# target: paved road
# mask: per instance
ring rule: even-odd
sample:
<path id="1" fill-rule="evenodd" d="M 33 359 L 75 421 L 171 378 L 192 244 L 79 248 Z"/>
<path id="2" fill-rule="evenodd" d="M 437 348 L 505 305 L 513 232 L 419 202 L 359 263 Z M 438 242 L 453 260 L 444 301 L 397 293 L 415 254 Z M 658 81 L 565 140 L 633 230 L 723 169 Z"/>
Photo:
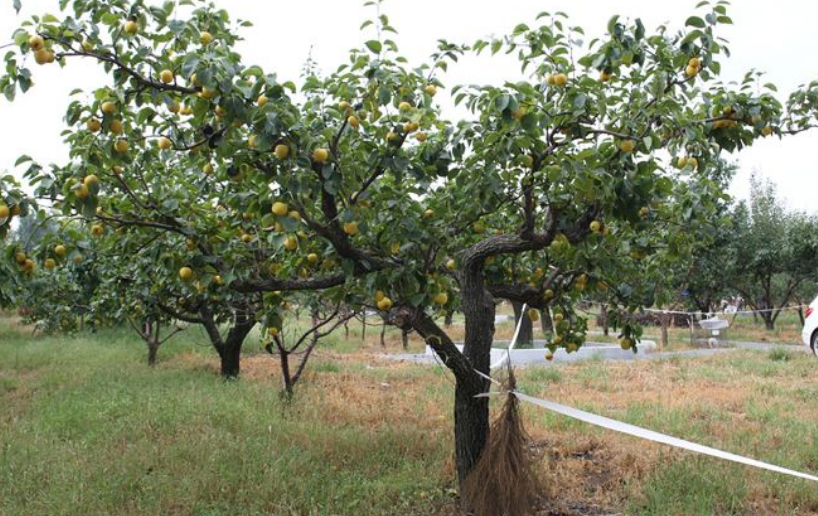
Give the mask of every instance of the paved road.
<path id="1" fill-rule="evenodd" d="M 695 349 L 691 350 L 666 352 L 658 351 L 641 351 L 635 354 L 630 351 L 624 351 L 615 346 L 603 346 L 599 344 L 581 348 L 578 353 L 568 354 L 563 350 L 559 350 L 554 358 L 554 363 L 565 363 L 593 359 L 614 360 L 622 361 L 631 360 L 661 360 L 675 357 L 688 358 L 694 358 L 712 356 L 723 353 L 728 353 L 738 349 L 766 351 L 781 347 L 797 352 L 809 352 L 808 347 L 801 345 L 791 345 L 761 342 L 734 342 L 734 347 L 729 348 Z M 540 349 L 530 350 L 513 350 L 512 360 L 515 366 L 540 365 L 548 364 L 544 357 L 544 350 Z M 428 354 L 384 354 L 383 357 L 401 361 L 408 361 L 426 364 L 432 364 L 437 363 L 435 357 Z"/>

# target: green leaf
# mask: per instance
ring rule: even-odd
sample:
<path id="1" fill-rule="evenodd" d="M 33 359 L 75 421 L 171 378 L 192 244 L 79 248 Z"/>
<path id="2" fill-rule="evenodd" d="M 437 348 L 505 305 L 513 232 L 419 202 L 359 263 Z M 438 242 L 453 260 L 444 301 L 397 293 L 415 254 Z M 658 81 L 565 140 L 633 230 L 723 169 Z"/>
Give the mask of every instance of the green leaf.
<path id="1" fill-rule="evenodd" d="M 685 25 L 687 26 L 691 26 L 699 28 L 703 28 L 706 26 L 705 22 L 702 18 L 695 16 L 691 16 L 686 20 Z"/>
<path id="2" fill-rule="evenodd" d="M 370 51 L 374 53 L 379 54 L 382 50 L 382 43 L 376 40 L 370 40 L 365 43 L 365 44 Z"/>

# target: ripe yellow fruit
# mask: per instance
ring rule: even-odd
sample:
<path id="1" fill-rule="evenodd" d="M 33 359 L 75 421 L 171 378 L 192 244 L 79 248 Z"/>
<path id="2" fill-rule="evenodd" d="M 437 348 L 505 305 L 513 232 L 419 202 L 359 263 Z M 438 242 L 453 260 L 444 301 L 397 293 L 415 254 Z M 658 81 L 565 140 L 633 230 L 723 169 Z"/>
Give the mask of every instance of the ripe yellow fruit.
<path id="1" fill-rule="evenodd" d="M 341 101 L 338 106 L 338 108 L 341 112 L 345 112 L 350 109 L 351 106 L 350 106 L 349 102 L 345 101 Z"/>
<path id="2" fill-rule="evenodd" d="M 172 143 L 170 139 L 166 137 L 162 137 L 158 139 L 157 143 L 157 147 L 161 150 L 167 150 L 171 149 L 172 145 Z"/>
<path id="3" fill-rule="evenodd" d="M 558 87 L 563 87 L 567 84 L 568 80 L 567 76 L 563 73 L 559 73 L 554 76 L 554 84 Z"/>
<path id="4" fill-rule="evenodd" d="M 319 258 L 319 256 L 315 253 L 309 253 L 307 257 L 307 262 L 312 265 L 314 265 L 318 262 Z"/>
<path id="5" fill-rule="evenodd" d="M 564 319 L 564 315 L 561 313 L 555 313 L 553 317 L 553 321 L 557 323 L 562 322 Z"/>
<path id="6" fill-rule="evenodd" d="M 379 310 L 386 311 L 390 310 L 393 305 L 393 304 L 392 300 L 388 297 L 384 296 L 381 300 L 377 302 L 377 306 Z"/>
<path id="7" fill-rule="evenodd" d="M 8 218 L 10 214 L 10 210 L 8 206 L 4 204 L 0 204 L 0 220 L 4 220 Z"/>
<path id="8" fill-rule="evenodd" d="M 612 75 L 612 74 L 607 72 L 603 70 L 600 74 L 600 81 L 603 82 L 607 82 L 611 79 Z"/>
<path id="9" fill-rule="evenodd" d="M 433 97 L 437 94 L 437 89 L 435 85 L 427 85 L 424 89 L 425 93 L 431 97 Z"/>
<path id="10" fill-rule="evenodd" d="M 591 231 L 595 233 L 599 233 L 602 229 L 602 225 L 600 221 L 595 220 L 590 223 L 589 227 Z"/>
<path id="11" fill-rule="evenodd" d="M 278 335 L 280 331 L 277 327 L 272 327 L 268 329 L 268 334 L 272 337 L 274 337 Z"/>
<path id="12" fill-rule="evenodd" d="M 252 235 L 244 233 L 241 238 L 244 243 L 251 243 L 253 238 Z"/>
<path id="13" fill-rule="evenodd" d="M 103 235 L 104 229 L 101 225 L 95 225 L 91 227 L 91 231 L 92 235 L 97 236 Z"/>
<path id="14" fill-rule="evenodd" d="M 95 118 L 90 118 L 86 123 L 86 127 L 88 131 L 96 133 L 97 132 L 101 129 L 101 121 Z"/>
<path id="15" fill-rule="evenodd" d="M 622 350 L 630 350 L 633 345 L 632 341 L 628 338 L 622 338 L 620 341 L 620 346 Z"/>
<path id="16" fill-rule="evenodd" d="M 216 116 L 220 118 L 227 116 L 227 110 L 222 106 L 216 106 L 215 111 Z"/>
<path id="17" fill-rule="evenodd" d="M 556 82 L 555 81 L 555 77 L 553 74 L 549 74 L 546 78 L 546 82 L 548 86 L 555 86 Z"/>
<path id="18" fill-rule="evenodd" d="M 62 245 L 58 245 L 54 248 L 54 252 L 57 256 L 61 257 L 65 255 L 67 251 L 66 247 Z"/>
<path id="19" fill-rule="evenodd" d="M 447 269 L 452 270 L 454 270 L 456 267 L 456 260 L 454 259 L 449 259 L 446 263 L 446 265 Z"/>
<path id="20" fill-rule="evenodd" d="M 82 263 L 84 259 L 83 255 L 79 254 L 76 254 L 73 260 L 76 265 L 78 265 Z"/>
<path id="21" fill-rule="evenodd" d="M 42 48 L 34 53 L 36 63 L 42 65 L 47 64 L 53 61 L 53 54 L 46 49 Z"/>
<path id="22" fill-rule="evenodd" d="M 313 151 L 312 157 L 315 162 L 319 164 L 325 163 L 329 158 L 329 153 L 328 149 L 324 148 L 318 148 Z"/>
<path id="23" fill-rule="evenodd" d="M 763 136 L 768 137 L 766 136 L 770 136 L 773 132 L 773 128 L 770 126 L 764 126 L 761 131 Z"/>
<path id="24" fill-rule="evenodd" d="M 349 116 L 347 119 L 347 124 L 353 128 L 358 128 L 360 124 L 360 123 L 359 119 L 355 116 Z"/>
<path id="25" fill-rule="evenodd" d="M 210 44 L 213 40 L 213 37 L 211 33 L 207 31 L 203 31 L 200 35 L 200 42 L 202 45 L 206 45 Z"/>
<path id="26" fill-rule="evenodd" d="M 409 122 L 405 124 L 403 128 L 405 133 L 411 133 L 419 129 L 419 124 L 416 122 Z"/>
<path id="27" fill-rule="evenodd" d="M 688 65 L 685 69 L 685 72 L 688 77 L 692 77 L 696 75 L 699 71 L 700 70 L 696 67 Z"/>
<path id="28" fill-rule="evenodd" d="M 267 104 L 268 101 L 268 97 L 262 94 L 258 97 L 257 102 L 258 107 L 262 107 Z"/>
<path id="29" fill-rule="evenodd" d="M 130 35 L 134 35 L 138 33 L 139 27 L 137 23 L 133 20 L 129 20 L 129 21 L 125 23 L 124 29 L 125 33 L 129 34 Z"/>
<path id="30" fill-rule="evenodd" d="M 302 218 L 300 212 L 299 212 L 295 210 L 291 210 L 293 211 L 289 211 L 288 216 L 292 219 L 296 221 L 301 222 Z"/>
<path id="31" fill-rule="evenodd" d="M 377 290 L 374 297 L 376 302 L 380 302 L 385 296 L 385 293 L 381 290 Z"/>
<path id="32" fill-rule="evenodd" d="M 225 283 L 224 282 L 223 278 L 219 275 L 214 275 L 213 278 L 213 283 L 214 283 L 219 286 L 223 285 Z"/>
<path id="33" fill-rule="evenodd" d="M 690 67 L 692 67 L 697 69 L 701 67 L 701 59 L 697 58 L 698 57 L 694 57 L 690 59 L 689 58 L 688 65 Z"/>
<path id="34" fill-rule="evenodd" d="M 539 321 L 540 317 L 540 311 L 536 309 L 532 308 L 528 310 L 528 315 L 531 320 L 531 321 L 535 322 Z"/>
<path id="35" fill-rule="evenodd" d="M 698 169 L 698 160 L 694 157 L 689 157 L 687 160 L 687 166 L 689 166 L 694 169 Z"/>
<path id="36" fill-rule="evenodd" d="M 84 178 L 83 183 L 85 186 L 89 188 L 93 185 L 94 185 L 98 184 L 99 180 L 97 176 L 93 174 L 90 174 Z"/>
<path id="37" fill-rule="evenodd" d="M 126 140 L 120 139 L 115 144 L 114 148 L 117 153 L 122 154 L 126 153 L 127 152 L 129 148 L 129 144 Z"/>
<path id="38" fill-rule="evenodd" d="M 281 217 L 286 216 L 289 212 L 289 208 L 287 203 L 279 202 L 275 202 L 272 206 L 272 213 L 276 215 Z"/>
<path id="39" fill-rule="evenodd" d="M 289 155 L 289 147 L 284 144 L 279 144 L 275 146 L 274 152 L 276 157 L 281 160 L 286 160 Z"/>
<path id="40" fill-rule="evenodd" d="M 44 45 L 44 41 L 42 37 L 38 35 L 33 35 L 28 38 L 28 43 L 32 51 L 36 52 L 42 49 Z"/>
<path id="41" fill-rule="evenodd" d="M 174 75 L 172 71 L 168 69 L 165 69 L 160 72 L 160 78 L 161 82 L 165 84 L 169 84 L 173 82 L 174 80 Z"/>
<path id="42" fill-rule="evenodd" d="M 484 233 L 485 229 L 485 227 L 482 223 L 478 221 L 479 222 L 475 222 L 472 226 L 473 231 L 476 233 L 480 234 Z"/>
<path id="43" fill-rule="evenodd" d="M 544 292 L 543 297 L 544 299 L 548 300 L 554 297 L 554 293 L 553 290 L 549 289 L 548 289 Z"/>
<path id="44" fill-rule="evenodd" d="M 353 236 L 358 233 L 359 228 L 358 227 L 358 222 L 354 221 L 350 221 L 343 224 L 343 231 L 348 235 Z"/>
<path id="45" fill-rule="evenodd" d="M 24 270 L 28 272 L 34 272 L 36 269 L 36 263 L 32 260 L 27 258 L 23 265 Z"/>
<path id="46" fill-rule="evenodd" d="M 199 97 L 205 99 L 212 99 L 215 95 L 215 91 L 211 89 L 207 88 L 202 88 L 202 89 L 199 93 Z"/>
<path id="47" fill-rule="evenodd" d="M 15 255 L 15 260 L 19 265 L 23 265 L 26 262 L 27 258 L 26 254 L 23 252 L 17 252 Z"/>
<path id="48" fill-rule="evenodd" d="M 106 101 L 101 104 L 101 109 L 104 114 L 108 115 L 112 115 L 116 112 L 117 108 L 116 103 L 115 103 L 111 101 Z"/>
<path id="49" fill-rule="evenodd" d="M 192 279 L 193 277 L 193 270 L 189 267 L 186 266 L 179 269 L 179 277 L 184 281 L 188 281 Z"/>
<path id="50" fill-rule="evenodd" d="M 109 125 L 109 129 L 112 134 L 121 134 L 123 130 L 123 126 L 121 121 L 117 119 L 115 119 L 111 121 Z"/>
<path id="51" fill-rule="evenodd" d="M 252 149 L 257 147 L 257 135 L 253 134 L 252 136 L 251 134 L 248 140 L 248 147 Z"/>
<path id="52" fill-rule="evenodd" d="M 412 105 L 408 102 L 404 101 L 401 101 L 398 106 L 400 111 L 408 111 L 412 109 Z"/>
<path id="53" fill-rule="evenodd" d="M 448 294 L 444 292 L 440 292 L 442 293 L 438 293 L 433 299 L 433 302 L 438 305 L 443 305 L 447 304 L 448 300 Z"/>
<path id="54" fill-rule="evenodd" d="M 56 262 L 54 259 L 48 258 L 50 259 L 46 259 L 44 263 L 44 267 L 49 270 L 54 269 L 56 266 Z"/>
<path id="55" fill-rule="evenodd" d="M 394 142 L 398 140 L 399 136 L 393 131 L 389 131 L 386 136 L 386 140 L 389 142 Z"/>
<path id="56" fill-rule="evenodd" d="M 426 209 L 423 213 L 423 218 L 427 218 L 426 219 L 434 217 L 435 213 L 435 211 L 431 209 Z"/>
<path id="57" fill-rule="evenodd" d="M 643 217 L 643 218 L 648 216 L 650 212 L 650 209 L 647 207 L 642 207 L 640 210 L 640 216 Z"/>
<path id="58" fill-rule="evenodd" d="M 293 251 L 297 249 L 298 245 L 298 241 L 297 237 L 291 235 L 287 237 L 286 238 L 284 242 L 284 248 L 289 251 Z"/>
<path id="59" fill-rule="evenodd" d="M 620 144 L 620 150 L 624 153 L 632 153 L 636 146 L 636 143 L 632 140 L 623 140 Z"/>
<path id="60" fill-rule="evenodd" d="M 554 357 L 554 354 L 550 351 L 545 354 L 545 359 L 549 361 L 553 361 Z"/>
<path id="61" fill-rule="evenodd" d="M 86 199 L 89 196 L 90 192 L 88 188 L 88 187 L 83 184 L 82 183 L 75 191 L 77 197 L 82 200 Z"/>
<path id="62" fill-rule="evenodd" d="M 180 111 L 179 111 L 181 115 L 191 115 L 193 112 L 192 107 L 191 107 L 187 105 L 183 105 L 182 107 L 181 105 Z"/>
<path id="63" fill-rule="evenodd" d="M 392 244 L 390 249 L 392 253 L 393 254 L 397 254 L 400 252 L 401 248 L 401 244 L 397 242 L 396 242 Z"/>

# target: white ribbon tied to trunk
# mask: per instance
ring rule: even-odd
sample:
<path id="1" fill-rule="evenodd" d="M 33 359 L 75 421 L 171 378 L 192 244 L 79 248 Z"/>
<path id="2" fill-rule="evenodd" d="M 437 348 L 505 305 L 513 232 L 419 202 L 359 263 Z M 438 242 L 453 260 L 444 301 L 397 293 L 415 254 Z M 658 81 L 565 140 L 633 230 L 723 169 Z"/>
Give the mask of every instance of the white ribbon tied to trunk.
<path id="1" fill-rule="evenodd" d="M 741 464 L 803 479 L 818 482 L 818 476 L 789 469 L 695 443 L 633 425 L 594 414 L 546 400 L 527 395 L 516 390 L 512 392 L 519 400 L 589 424 L 647 440 Z M 490 369 L 494 370 L 506 366 L 510 359 L 511 352 L 515 346 L 528 305 L 524 304 L 513 338 L 503 355 Z M 475 371 L 481 376 L 499 385 L 498 381 L 480 372 Z"/>

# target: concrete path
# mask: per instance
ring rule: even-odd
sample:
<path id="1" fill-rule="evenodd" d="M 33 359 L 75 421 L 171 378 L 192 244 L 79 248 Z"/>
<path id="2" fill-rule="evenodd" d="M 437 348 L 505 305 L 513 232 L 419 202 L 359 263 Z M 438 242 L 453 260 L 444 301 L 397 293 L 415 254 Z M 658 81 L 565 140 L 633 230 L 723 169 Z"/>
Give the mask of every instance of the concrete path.
<path id="1" fill-rule="evenodd" d="M 556 363 L 567 363 L 593 359 L 626 361 L 627 360 L 659 360 L 677 357 L 684 358 L 695 358 L 712 356 L 723 353 L 728 353 L 739 349 L 746 350 L 768 351 L 779 347 L 796 352 L 810 352 L 806 346 L 761 342 L 734 342 L 734 347 L 726 348 L 711 348 L 664 352 L 655 350 L 657 345 L 652 341 L 641 341 L 639 353 L 634 353 L 629 350 L 625 351 L 616 345 L 589 342 L 577 352 L 569 354 L 562 349 L 558 350 L 552 362 L 545 360 L 545 349 L 527 349 L 513 350 L 511 358 L 514 365 L 524 367 L 530 365 L 550 365 Z M 437 359 L 428 347 L 425 354 L 382 354 L 384 358 L 402 361 L 407 361 L 425 364 L 437 364 Z M 492 363 L 496 362 L 503 356 L 503 349 L 496 348 L 492 350 Z"/>

